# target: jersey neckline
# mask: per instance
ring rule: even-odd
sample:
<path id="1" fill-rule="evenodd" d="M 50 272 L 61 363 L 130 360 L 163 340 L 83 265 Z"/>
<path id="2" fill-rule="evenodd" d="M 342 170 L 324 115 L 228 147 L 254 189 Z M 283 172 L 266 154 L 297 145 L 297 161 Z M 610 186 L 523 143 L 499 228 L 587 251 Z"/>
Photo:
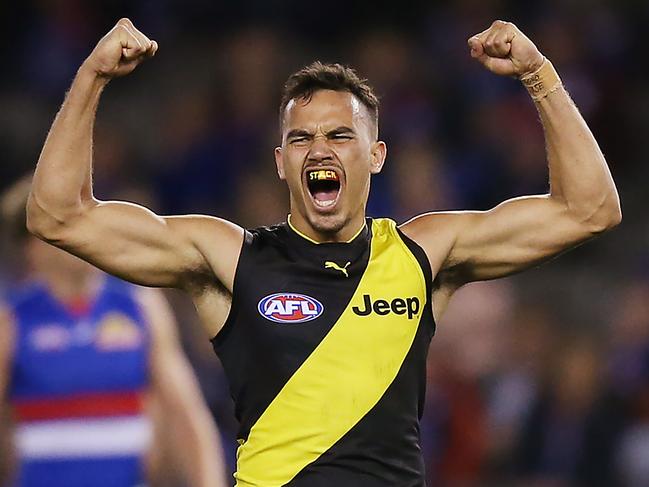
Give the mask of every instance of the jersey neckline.
<path id="1" fill-rule="evenodd" d="M 363 225 L 349 240 L 340 242 L 319 242 L 298 230 L 291 222 L 291 214 L 288 214 L 286 223 L 290 233 L 311 244 L 319 246 L 336 245 L 344 245 L 351 244 L 358 240 L 365 240 L 369 232 L 369 226 L 371 223 L 371 219 L 367 216 Z"/>

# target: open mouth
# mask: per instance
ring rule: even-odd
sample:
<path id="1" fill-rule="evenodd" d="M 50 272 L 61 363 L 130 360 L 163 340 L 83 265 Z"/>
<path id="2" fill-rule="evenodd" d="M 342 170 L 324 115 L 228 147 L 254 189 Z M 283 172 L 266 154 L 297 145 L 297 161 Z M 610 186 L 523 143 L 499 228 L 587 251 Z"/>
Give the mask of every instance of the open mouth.
<path id="1" fill-rule="evenodd" d="M 341 184 L 339 175 L 334 170 L 328 169 L 316 169 L 307 171 L 306 176 L 308 189 L 316 206 L 323 208 L 332 207 L 336 202 L 340 192 Z"/>

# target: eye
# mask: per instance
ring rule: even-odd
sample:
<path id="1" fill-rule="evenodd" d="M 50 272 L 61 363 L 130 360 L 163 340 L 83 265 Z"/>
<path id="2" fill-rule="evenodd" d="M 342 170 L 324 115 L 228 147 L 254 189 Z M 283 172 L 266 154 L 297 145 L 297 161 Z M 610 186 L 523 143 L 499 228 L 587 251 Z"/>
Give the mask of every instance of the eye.
<path id="1" fill-rule="evenodd" d="M 353 136 L 350 134 L 336 134 L 332 136 L 331 139 L 335 141 L 345 141 L 353 139 Z"/>
<path id="2" fill-rule="evenodd" d="M 294 145 L 301 146 L 299 145 L 304 145 L 306 144 L 308 140 L 306 136 L 299 136 L 301 137 L 296 137 L 292 138 L 289 142 L 289 144 Z"/>

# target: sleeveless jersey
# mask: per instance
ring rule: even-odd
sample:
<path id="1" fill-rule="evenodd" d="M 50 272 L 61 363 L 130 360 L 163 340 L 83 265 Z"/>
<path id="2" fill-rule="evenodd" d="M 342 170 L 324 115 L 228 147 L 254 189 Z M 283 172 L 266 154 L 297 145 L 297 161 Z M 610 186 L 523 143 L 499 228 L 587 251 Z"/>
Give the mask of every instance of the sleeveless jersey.
<path id="1" fill-rule="evenodd" d="M 148 368 L 149 336 L 132 285 L 107 276 L 95 300 L 81 316 L 75 316 L 40 283 L 32 283 L 12 293 L 8 301 L 15 318 L 17 337 L 9 393 L 16 421 L 15 441 L 19 462 L 17 487 L 134 487 L 143 483 L 142 455 L 147 450 L 151 432 L 149 421 L 143 414 L 143 396 L 149 384 Z"/>
<path id="2" fill-rule="evenodd" d="M 430 265 L 422 249 L 398 230 L 394 222 L 387 219 L 367 219 L 365 228 L 349 243 L 315 243 L 286 223 L 246 232 L 235 276 L 232 308 L 222 331 L 211 341 L 229 380 L 240 428 L 236 478 L 238 487 L 310 486 L 399 487 L 424 487 L 424 466 L 419 445 L 419 425 L 425 393 L 426 353 L 435 328 L 430 300 L 432 279 Z"/>

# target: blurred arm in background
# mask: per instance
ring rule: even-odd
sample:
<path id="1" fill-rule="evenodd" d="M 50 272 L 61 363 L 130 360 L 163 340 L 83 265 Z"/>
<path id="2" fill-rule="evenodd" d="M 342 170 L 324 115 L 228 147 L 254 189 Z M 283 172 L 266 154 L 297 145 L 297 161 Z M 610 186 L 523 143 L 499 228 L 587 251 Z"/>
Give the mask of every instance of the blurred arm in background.
<path id="1" fill-rule="evenodd" d="M 150 325 L 152 339 L 151 358 L 152 391 L 154 406 L 159 413 L 155 428 L 169 448 L 171 459 L 178 462 L 175 466 L 181 470 L 183 479 L 190 487 L 214 487 L 227 485 L 223 453 L 218 433 L 212 417 L 206 405 L 195 377 L 181 347 L 175 326 L 175 321 L 169 305 L 159 290 L 143 289 L 137 297 Z M 160 448 L 157 441 L 152 447 Z"/>
<path id="2" fill-rule="evenodd" d="M 9 312 L 0 304 L 0 485 L 8 485 L 9 480 L 12 468 L 13 458 L 12 438 L 7 395 L 9 384 L 15 337 L 14 324 Z"/>
<path id="3" fill-rule="evenodd" d="M 403 230 L 423 247 L 431 260 L 437 284 L 433 299 L 438 319 L 453 292 L 467 282 L 503 277 L 538 264 L 615 226 L 622 220 L 617 191 L 604 157 L 586 123 L 558 79 L 556 87 L 548 86 L 549 94 L 535 101 L 544 128 L 550 176 L 550 194 L 513 198 L 486 212 L 447 212 L 424 214 L 403 225 Z M 471 55 L 495 74 L 523 78 L 535 72 L 547 61 L 530 40 L 512 23 L 495 21 L 490 28 L 470 39 Z"/>

